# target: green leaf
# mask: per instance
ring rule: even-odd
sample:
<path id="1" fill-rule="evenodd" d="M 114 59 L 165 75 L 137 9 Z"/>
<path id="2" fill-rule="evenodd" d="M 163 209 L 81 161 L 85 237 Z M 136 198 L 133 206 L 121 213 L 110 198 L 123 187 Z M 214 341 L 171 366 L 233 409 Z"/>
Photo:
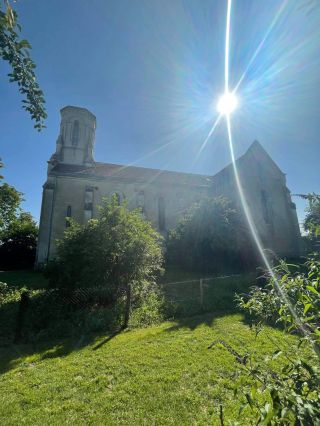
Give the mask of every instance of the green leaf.
<path id="1" fill-rule="evenodd" d="M 282 354 L 282 351 L 281 350 L 277 350 L 273 353 L 272 358 L 272 359 L 276 359 L 278 357 Z"/>
<path id="2" fill-rule="evenodd" d="M 311 303 L 307 303 L 304 307 L 304 309 L 303 313 L 306 314 L 312 305 Z"/>
<path id="3" fill-rule="evenodd" d="M 307 289 L 317 295 L 320 295 L 320 294 L 314 287 L 310 286 L 306 286 Z"/>

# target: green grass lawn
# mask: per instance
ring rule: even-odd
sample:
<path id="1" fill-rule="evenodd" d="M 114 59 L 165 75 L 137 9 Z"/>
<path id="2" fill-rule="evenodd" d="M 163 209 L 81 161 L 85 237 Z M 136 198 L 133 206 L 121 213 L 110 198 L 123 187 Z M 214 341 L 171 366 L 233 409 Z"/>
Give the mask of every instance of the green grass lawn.
<path id="1" fill-rule="evenodd" d="M 256 339 L 240 314 L 225 316 L 207 314 L 172 322 L 166 322 L 160 325 L 121 333 L 115 336 L 79 336 L 75 339 L 54 344 L 50 342 L 34 345 L 15 345 L 1 350 L 0 365 L 2 373 L 0 377 L 0 425 L 62 425 L 66 424 L 85 425 L 89 424 L 126 425 L 162 425 L 219 424 L 219 405 L 224 404 L 225 425 L 236 419 L 241 400 L 233 396 L 234 374 L 239 366 L 229 352 L 220 345 L 208 350 L 208 345 L 216 339 L 223 339 L 239 352 L 253 351 L 261 360 L 275 349 L 270 336 L 281 345 L 291 344 L 293 338 L 276 329 L 268 328 Z M 242 413 L 239 425 L 248 425 L 250 414 L 248 410 Z"/>

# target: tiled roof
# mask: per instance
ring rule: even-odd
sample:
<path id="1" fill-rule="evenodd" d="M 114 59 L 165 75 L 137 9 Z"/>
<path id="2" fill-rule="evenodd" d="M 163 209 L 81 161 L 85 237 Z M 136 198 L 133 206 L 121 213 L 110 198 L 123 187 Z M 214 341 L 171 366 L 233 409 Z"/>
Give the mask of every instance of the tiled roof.
<path id="1" fill-rule="evenodd" d="M 114 164 L 95 162 L 93 167 L 89 167 L 76 165 L 71 165 L 59 163 L 56 164 L 51 171 L 52 174 L 59 175 L 68 175 L 102 179 L 105 178 L 112 178 L 127 181 L 146 183 L 156 182 L 170 184 L 182 184 L 200 186 L 209 185 L 213 177 L 210 176 L 194 174 L 147 168 L 141 167 L 116 165 Z"/>

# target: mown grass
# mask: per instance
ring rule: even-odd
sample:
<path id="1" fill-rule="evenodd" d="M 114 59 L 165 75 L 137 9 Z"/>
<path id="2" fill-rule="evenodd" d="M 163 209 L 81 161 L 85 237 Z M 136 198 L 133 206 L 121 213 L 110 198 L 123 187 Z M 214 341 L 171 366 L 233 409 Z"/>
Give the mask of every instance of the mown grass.
<path id="1" fill-rule="evenodd" d="M 0 425 L 26 424 L 31 425 L 55 424 L 159 425 L 220 424 L 218 407 L 222 404 L 226 425 L 235 420 L 244 425 L 250 424 L 251 412 L 246 410 L 237 418 L 243 396 L 234 397 L 235 374 L 239 367 L 233 356 L 223 347 L 218 345 L 209 350 L 208 345 L 216 339 L 224 340 L 241 354 L 252 352 L 263 362 L 264 357 L 276 349 L 275 340 L 282 345 L 291 344 L 293 337 L 284 335 L 280 330 L 267 328 L 256 341 L 244 317 L 238 313 L 234 300 L 234 291 L 245 292 L 254 282 L 254 274 L 226 278 L 218 278 L 204 283 L 204 305 L 199 306 L 199 282 L 185 284 L 167 285 L 165 295 L 172 305 L 176 320 L 156 326 L 108 335 L 105 331 L 94 334 L 83 328 L 76 328 L 70 337 L 58 340 L 59 333 L 45 334 L 45 339 L 31 339 L 29 344 L 13 344 L 11 339 L 6 339 L 6 347 L 0 347 Z M 46 285 L 42 275 L 31 271 L 0 273 L 0 280 L 14 287 L 42 288 Z M 16 322 L 18 305 L 15 301 L 11 307 L 12 324 Z M 193 279 L 198 277 L 186 276 L 180 273 L 178 278 Z M 210 313 L 195 315 L 202 310 Z M 0 325 L 1 331 L 5 324 Z"/>
<path id="2" fill-rule="evenodd" d="M 276 349 L 270 338 L 282 345 L 289 344 L 293 338 L 276 329 L 266 328 L 256 341 L 253 333 L 240 315 L 219 316 L 214 314 L 205 314 L 175 322 L 166 322 L 158 326 L 124 332 L 114 336 L 80 336 L 76 339 L 42 346 L 13 345 L 7 349 L 2 348 L 0 367 L 4 373 L 0 378 L 0 425 L 25 424 L 29 425 L 92 424 L 121 425 L 162 425 L 219 424 L 219 405 L 223 403 L 225 424 L 236 419 L 241 402 L 241 396 L 234 397 L 235 372 L 239 367 L 234 358 L 226 349 L 219 345 L 209 350 L 208 345 L 216 339 L 223 339 L 241 354 L 251 350 L 263 362 L 264 357 Z M 243 411 L 239 420 L 242 425 L 250 424 L 250 410 Z"/>

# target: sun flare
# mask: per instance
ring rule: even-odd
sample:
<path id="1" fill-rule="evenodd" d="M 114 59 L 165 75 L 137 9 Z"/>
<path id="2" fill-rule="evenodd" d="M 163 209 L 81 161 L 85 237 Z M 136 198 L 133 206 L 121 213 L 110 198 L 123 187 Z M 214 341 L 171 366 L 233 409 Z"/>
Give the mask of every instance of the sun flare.
<path id="1" fill-rule="evenodd" d="M 218 102 L 217 108 L 220 114 L 223 115 L 229 115 L 235 110 L 238 105 L 238 100 L 236 96 L 232 93 L 230 92 L 225 92 L 220 98 Z"/>

